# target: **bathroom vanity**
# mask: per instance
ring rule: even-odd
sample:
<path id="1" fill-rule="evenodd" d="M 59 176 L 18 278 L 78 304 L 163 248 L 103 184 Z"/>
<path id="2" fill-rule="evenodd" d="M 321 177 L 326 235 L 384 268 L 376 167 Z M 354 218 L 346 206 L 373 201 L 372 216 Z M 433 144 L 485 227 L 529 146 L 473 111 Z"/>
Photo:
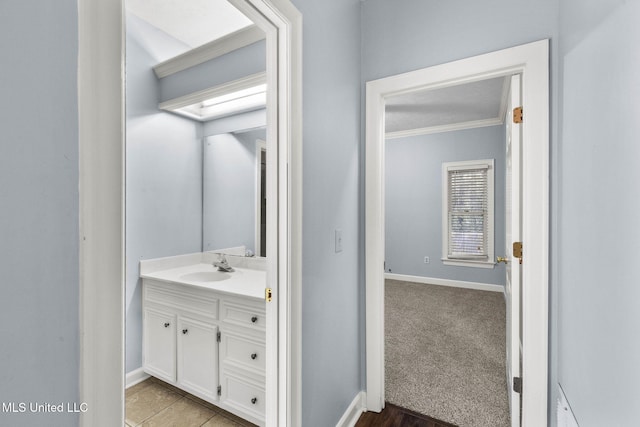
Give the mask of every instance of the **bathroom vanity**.
<path id="1" fill-rule="evenodd" d="M 239 257 L 228 262 L 234 267 L 234 272 L 220 272 L 212 266 L 214 254 L 202 253 L 145 261 L 140 264 L 143 288 L 143 368 L 145 372 L 260 426 L 264 426 L 265 400 L 265 308 L 264 294 L 266 275 L 263 260 Z"/>

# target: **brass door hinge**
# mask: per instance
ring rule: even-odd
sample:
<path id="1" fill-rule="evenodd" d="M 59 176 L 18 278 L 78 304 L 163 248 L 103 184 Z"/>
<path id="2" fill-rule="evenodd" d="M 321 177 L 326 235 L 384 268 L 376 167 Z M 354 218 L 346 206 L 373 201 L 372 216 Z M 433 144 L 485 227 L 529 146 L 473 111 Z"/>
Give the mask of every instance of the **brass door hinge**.
<path id="1" fill-rule="evenodd" d="M 523 243 L 521 242 L 514 242 L 513 245 L 513 254 L 514 258 L 518 258 L 519 259 L 519 263 L 522 264 L 523 260 Z"/>
<path id="2" fill-rule="evenodd" d="M 265 291 L 265 298 L 266 302 L 271 302 L 272 300 L 272 289 L 270 288 L 266 288 Z"/>
<path id="3" fill-rule="evenodd" d="M 513 122 L 517 124 L 518 124 L 522 123 L 523 119 L 523 109 L 522 107 L 518 107 L 513 109 Z"/>

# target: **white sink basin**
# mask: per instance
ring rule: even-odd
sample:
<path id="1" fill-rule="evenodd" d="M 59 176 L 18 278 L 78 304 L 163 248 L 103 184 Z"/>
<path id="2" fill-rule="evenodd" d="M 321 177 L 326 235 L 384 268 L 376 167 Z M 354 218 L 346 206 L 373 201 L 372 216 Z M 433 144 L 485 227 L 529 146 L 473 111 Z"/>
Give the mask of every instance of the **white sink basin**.
<path id="1" fill-rule="evenodd" d="M 196 272 L 185 274 L 179 277 L 183 280 L 194 282 L 214 282 L 226 280 L 232 277 L 230 273 L 215 271 L 209 271 L 207 272 Z"/>
<path id="2" fill-rule="evenodd" d="M 219 271 L 212 265 L 213 257 L 208 254 L 203 260 L 203 254 L 197 253 L 174 257 L 170 257 L 153 260 L 144 260 L 140 261 L 141 278 L 172 283 L 178 285 L 193 286 L 206 289 L 263 300 L 267 281 L 264 260 L 255 260 L 250 258 L 234 260 L 239 264 L 234 266 L 234 272 L 227 272 Z M 259 268 L 249 268 L 250 264 Z"/>

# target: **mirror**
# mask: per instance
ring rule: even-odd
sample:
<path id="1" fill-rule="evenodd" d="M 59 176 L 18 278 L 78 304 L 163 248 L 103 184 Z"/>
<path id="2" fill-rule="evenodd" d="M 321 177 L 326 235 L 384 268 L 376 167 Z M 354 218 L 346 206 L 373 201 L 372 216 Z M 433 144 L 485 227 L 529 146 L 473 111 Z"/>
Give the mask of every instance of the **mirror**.
<path id="1" fill-rule="evenodd" d="M 196 218 L 194 194 L 199 194 L 201 223 L 183 221 L 183 232 L 199 227 L 201 251 L 216 251 L 234 255 L 265 256 L 266 225 L 265 198 L 266 162 L 266 54 L 265 33 L 226 1 L 220 1 L 215 6 L 205 1 L 201 8 L 171 0 L 165 5 L 168 9 L 163 11 L 141 0 L 127 0 L 131 21 L 138 20 L 148 28 L 147 21 L 151 22 L 153 29 L 161 29 L 164 34 L 163 49 L 171 39 L 178 46 L 153 65 L 153 71 L 158 79 L 156 105 L 166 121 L 173 120 L 190 129 L 190 134 L 173 142 L 167 162 L 176 161 L 185 149 L 191 152 L 190 164 L 176 164 L 165 174 L 170 182 L 184 181 L 187 175 L 199 176 L 197 183 L 190 179 L 188 185 L 181 184 L 184 193 L 174 195 L 174 199 L 188 199 L 188 205 L 181 206 L 174 216 Z M 210 25 L 214 16 L 229 27 L 223 35 Z M 139 38 L 145 40 L 159 36 L 149 29 Z M 191 166 L 191 159 L 198 159 L 202 169 Z M 189 15 L 178 19 L 173 18 L 180 14 Z M 209 11 L 204 18 L 201 14 L 202 10 Z M 189 48 L 181 51 L 180 46 Z"/>
<path id="2" fill-rule="evenodd" d="M 266 256 L 266 128 L 262 127 L 255 129 L 244 129 L 236 131 L 205 136 L 203 140 L 203 251 L 215 251 L 225 249 L 244 247 L 246 255 Z"/>

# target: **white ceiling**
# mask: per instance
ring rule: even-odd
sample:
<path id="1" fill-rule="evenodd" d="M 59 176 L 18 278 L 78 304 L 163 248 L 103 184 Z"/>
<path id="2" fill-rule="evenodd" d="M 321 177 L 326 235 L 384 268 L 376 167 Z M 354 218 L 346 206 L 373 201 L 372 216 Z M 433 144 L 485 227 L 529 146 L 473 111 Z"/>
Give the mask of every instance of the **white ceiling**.
<path id="1" fill-rule="evenodd" d="M 226 0 L 125 0 L 126 10 L 191 47 L 195 48 L 253 24 L 252 21 L 239 11 Z"/>
<path id="2" fill-rule="evenodd" d="M 508 79 L 504 77 L 500 77 L 438 89 L 418 91 L 386 98 L 385 121 L 386 133 L 428 128 L 424 133 L 428 133 L 428 129 L 457 124 L 487 120 L 503 121 L 505 111 L 508 86 Z"/>

